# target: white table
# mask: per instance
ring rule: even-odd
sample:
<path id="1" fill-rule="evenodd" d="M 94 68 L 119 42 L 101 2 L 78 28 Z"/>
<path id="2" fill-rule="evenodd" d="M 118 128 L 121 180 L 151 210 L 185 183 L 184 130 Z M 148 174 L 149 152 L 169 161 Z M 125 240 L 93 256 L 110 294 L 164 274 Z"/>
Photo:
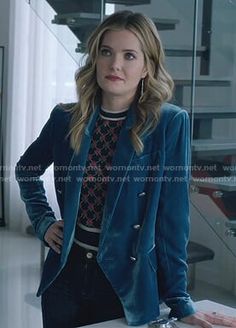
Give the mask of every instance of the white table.
<path id="1" fill-rule="evenodd" d="M 195 303 L 198 310 L 206 312 L 210 311 L 211 312 L 216 311 L 216 312 L 228 315 L 235 316 L 236 318 L 236 309 L 217 303 L 208 300 L 204 300 Z M 132 327 L 127 325 L 124 319 L 115 319 L 117 320 L 113 320 L 95 324 L 83 326 L 86 328 L 123 328 Z M 179 328 L 193 328 L 193 326 L 188 325 L 178 321 L 176 324 Z M 149 326 L 145 325 L 141 325 L 143 326 L 137 326 L 140 328 L 146 328 Z M 217 326 L 215 327 L 219 327 L 221 326 Z"/>
<path id="2" fill-rule="evenodd" d="M 206 188 L 217 189 L 220 191 L 224 191 L 231 192 L 236 191 L 236 176 L 231 176 L 215 177 L 209 176 L 207 177 L 198 177 L 191 178 L 191 184 L 198 187 L 202 187 Z"/>

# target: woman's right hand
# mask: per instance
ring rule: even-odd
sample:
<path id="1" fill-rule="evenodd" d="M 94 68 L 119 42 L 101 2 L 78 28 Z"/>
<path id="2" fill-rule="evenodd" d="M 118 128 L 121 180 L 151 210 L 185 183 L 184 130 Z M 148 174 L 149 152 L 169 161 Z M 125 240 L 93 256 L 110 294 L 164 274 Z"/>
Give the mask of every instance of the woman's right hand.
<path id="1" fill-rule="evenodd" d="M 50 248 L 52 248 L 55 252 L 59 254 L 61 253 L 61 249 L 63 242 L 63 233 L 64 221 L 62 220 L 58 220 L 50 226 L 49 227 L 45 234 L 44 239 L 46 241 Z"/>

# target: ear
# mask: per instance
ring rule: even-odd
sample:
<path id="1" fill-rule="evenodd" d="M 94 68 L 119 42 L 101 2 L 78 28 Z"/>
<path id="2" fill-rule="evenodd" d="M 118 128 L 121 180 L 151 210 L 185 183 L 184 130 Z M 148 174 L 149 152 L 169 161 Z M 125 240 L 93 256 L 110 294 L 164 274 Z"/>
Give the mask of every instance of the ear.
<path id="1" fill-rule="evenodd" d="M 147 76 L 148 72 L 146 67 L 144 67 L 143 71 L 141 76 L 143 80 L 146 76 Z"/>

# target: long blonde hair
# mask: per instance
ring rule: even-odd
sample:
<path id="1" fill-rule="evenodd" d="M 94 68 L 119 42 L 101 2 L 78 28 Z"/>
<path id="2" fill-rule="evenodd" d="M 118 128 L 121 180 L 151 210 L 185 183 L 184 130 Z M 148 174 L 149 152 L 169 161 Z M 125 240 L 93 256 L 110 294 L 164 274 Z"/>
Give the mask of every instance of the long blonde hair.
<path id="1" fill-rule="evenodd" d="M 119 11 L 107 17 L 93 32 L 87 42 L 87 48 L 86 52 L 87 56 L 84 66 L 80 68 L 76 76 L 77 93 L 79 101 L 71 110 L 72 114 L 70 129 L 69 133 L 71 146 L 77 153 L 79 151 L 84 130 L 89 118 L 97 105 L 101 103 L 101 90 L 96 79 L 96 62 L 103 37 L 106 31 L 117 31 L 125 29 L 131 31 L 139 39 L 144 56 L 145 63 L 147 70 L 147 75 L 144 80 L 144 91 L 142 95 L 140 93 L 140 87 L 137 88 L 136 97 L 136 115 L 137 119 L 134 125 L 130 131 L 130 136 L 134 149 L 138 155 L 143 151 L 144 146 L 141 138 L 143 134 L 151 132 L 156 126 L 159 120 L 160 114 L 160 108 L 163 103 L 171 99 L 174 84 L 172 79 L 164 67 L 164 53 L 161 41 L 159 35 L 155 26 L 151 19 L 140 13 L 134 13 L 131 11 Z"/>

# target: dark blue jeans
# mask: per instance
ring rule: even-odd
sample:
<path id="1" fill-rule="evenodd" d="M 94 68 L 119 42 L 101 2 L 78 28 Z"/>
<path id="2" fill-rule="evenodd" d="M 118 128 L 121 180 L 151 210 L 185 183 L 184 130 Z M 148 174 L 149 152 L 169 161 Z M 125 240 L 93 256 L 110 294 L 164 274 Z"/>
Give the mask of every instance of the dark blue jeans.
<path id="1" fill-rule="evenodd" d="M 124 317 L 123 308 L 118 298 L 104 274 L 96 262 L 96 252 L 88 251 L 74 244 L 73 244 L 66 266 L 58 277 L 42 295 L 42 304 L 43 328 L 66 328 L 79 327 L 95 323 L 114 319 Z"/>

